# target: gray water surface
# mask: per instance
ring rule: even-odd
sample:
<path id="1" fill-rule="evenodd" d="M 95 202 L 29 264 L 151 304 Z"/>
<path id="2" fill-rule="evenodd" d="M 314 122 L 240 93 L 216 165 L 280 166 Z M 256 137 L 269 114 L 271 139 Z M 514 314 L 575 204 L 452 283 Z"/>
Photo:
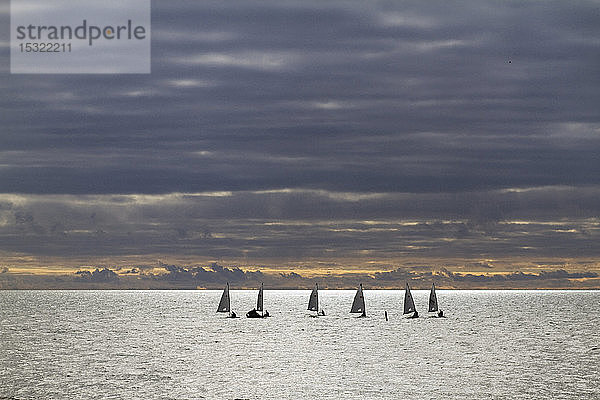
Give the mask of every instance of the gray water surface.
<path id="1" fill-rule="evenodd" d="M 310 291 L 265 291 L 265 306 L 273 317 L 266 319 L 229 319 L 215 312 L 221 291 L 0 291 L 0 398 L 31 399 L 367 399 L 373 398 L 452 399 L 600 399 L 600 343 L 598 307 L 600 300 L 599 291 L 438 291 L 438 300 L 448 319 L 426 318 L 427 291 L 412 291 L 422 318 L 410 321 L 401 317 L 404 291 L 365 291 L 368 318 L 358 318 L 348 313 L 355 291 L 320 291 L 319 298 L 328 315 L 314 319 L 306 309 Z M 255 305 L 257 291 L 231 291 L 232 307 L 241 317 Z M 388 311 L 390 321 L 384 320 L 384 310 Z"/>

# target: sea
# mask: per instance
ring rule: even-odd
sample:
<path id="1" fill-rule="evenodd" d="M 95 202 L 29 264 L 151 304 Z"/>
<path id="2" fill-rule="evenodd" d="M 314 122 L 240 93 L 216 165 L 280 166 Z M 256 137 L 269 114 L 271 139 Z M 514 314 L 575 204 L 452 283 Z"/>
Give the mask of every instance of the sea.
<path id="1" fill-rule="evenodd" d="M 367 319 L 349 313 L 354 294 L 351 290 L 321 290 L 318 297 L 327 316 L 313 318 L 307 309 L 310 290 L 264 290 L 264 304 L 271 318 L 247 319 L 244 314 L 255 306 L 257 291 L 231 290 L 232 308 L 242 318 L 230 319 L 216 310 L 222 291 L 210 290 L 180 291 L 85 291 L 0 291 L 0 399 L 405 399 L 600 399 L 600 291 L 567 291 L 437 290 L 437 298 L 447 318 L 430 318 L 427 313 L 428 291 L 412 291 L 420 319 L 405 319 L 402 314 L 404 290 L 364 290 Z"/>

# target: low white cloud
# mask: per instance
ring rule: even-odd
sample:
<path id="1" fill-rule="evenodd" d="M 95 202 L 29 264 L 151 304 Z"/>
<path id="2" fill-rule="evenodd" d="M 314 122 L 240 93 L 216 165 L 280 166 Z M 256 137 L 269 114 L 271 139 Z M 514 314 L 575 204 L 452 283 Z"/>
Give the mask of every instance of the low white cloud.
<path id="1" fill-rule="evenodd" d="M 216 85 L 216 82 L 206 80 L 194 79 L 174 79 L 166 81 L 166 84 L 171 87 L 184 89 L 187 88 L 208 87 L 212 87 Z"/>
<path id="2" fill-rule="evenodd" d="M 382 24 L 386 26 L 397 27 L 402 27 L 422 29 L 430 29 L 439 24 L 433 17 L 424 15 L 418 15 L 411 13 L 388 12 L 383 14 L 379 17 Z"/>
<path id="3" fill-rule="evenodd" d="M 178 43 L 192 43 L 196 42 L 203 43 L 215 43 L 235 40 L 238 36 L 236 33 L 227 31 L 208 31 L 188 30 L 176 30 L 154 29 L 152 33 L 153 37 L 153 40 Z"/>
<path id="4" fill-rule="evenodd" d="M 296 57 L 290 53 L 280 52 L 276 53 L 272 52 L 258 52 L 222 53 L 209 53 L 179 57 L 173 61 L 177 63 L 193 65 L 200 65 L 212 67 L 226 67 L 245 68 L 263 70 L 277 70 L 282 69 L 294 63 Z"/>

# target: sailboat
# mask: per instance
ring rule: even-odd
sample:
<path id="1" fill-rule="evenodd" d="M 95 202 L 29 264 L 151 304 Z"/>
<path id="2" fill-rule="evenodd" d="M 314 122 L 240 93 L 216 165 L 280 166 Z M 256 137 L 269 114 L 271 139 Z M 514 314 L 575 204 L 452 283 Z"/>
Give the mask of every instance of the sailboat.
<path id="1" fill-rule="evenodd" d="M 428 312 L 437 312 L 437 317 L 444 318 L 443 311 L 439 309 L 438 304 L 437 298 L 435 290 L 435 285 L 433 282 L 432 285 L 429 298 L 429 303 Z"/>
<path id="2" fill-rule="evenodd" d="M 408 282 L 407 281 L 406 285 L 404 301 L 404 309 L 403 314 L 413 314 L 408 318 L 418 318 L 418 313 L 415 306 Z"/>
<path id="3" fill-rule="evenodd" d="M 260 287 L 257 300 L 257 304 L 256 308 L 248 312 L 246 315 L 249 318 L 262 318 L 269 317 L 269 315 L 268 311 L 264 313 L 263 302 L 263 283 L 261 283 L 261 287 Z M 262 312 L 259 315 L 258 311 Z"/>
<path id="4" fill-rule="evenodd" d="M 362 284 L 359 284 L 359 288 L 358 288 L 353 301 L 352 307 L 350 313 L 361 313 L 360 317 L 366 317 L 366 313 L 365 304 L 363 293 Z"/>
<path id="5" fill-rule="evenodd" d="M 217 310 L 217 312 L 228 312 L 228 318 L 237 318 L 237 315 L 233 312 L 231 311 L 230 300 L 229 288 L 229 284 L 227 283 L 220 300 Z"/>
<path id="6" fill-rule="evenodd" d="M 321 316 L 325 316 L 325 312 L 322 308 L 320 312 L 319 310 L 318 291 L 318 284 L 315 284 L 315 288 L 312 291 L 309 299 L 308 308 L 306 308 L 310 311 L 316 311 L 317 313 L 316 315 L 312 315 L 310 316 L 316 317 L 320 315 Z"/>

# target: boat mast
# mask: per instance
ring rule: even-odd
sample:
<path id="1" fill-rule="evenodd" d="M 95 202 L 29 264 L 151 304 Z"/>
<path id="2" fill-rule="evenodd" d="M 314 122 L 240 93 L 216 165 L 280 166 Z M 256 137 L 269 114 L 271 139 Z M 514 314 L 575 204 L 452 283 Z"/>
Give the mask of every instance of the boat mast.
<path id="1" fill-rule="evenodd" d="M 360 283 L 360 292 L 362 301 L 362 305 L 363 311 L 362 316 L 366 317 L 366 306 L 365 304 L 363 291 L 362 287 L 362 283 Z"/>
<path id="2" fill-rule="evenodd" d="M 319 308 L 318 291 L 318 284 L 316 284 L 316 307 L 317 317 L 319 314 Z"/>
<path id="3" fill-rule="evenodd" d="M 261 313 L 261 317 L 264 317 L 264 312 L 263 295 L 263 284 L 261 281 L 261 287 L 259 292 L 260 302 Z"/>
<path id="4" fill-rule="evenodd" d="M 229 312 L 228 314 L 230 318 L 231 316 L 231 306 L 230 297 L 229 284 L 227 281 L 226 286 L 227 290 L 228 306 Z"/>

